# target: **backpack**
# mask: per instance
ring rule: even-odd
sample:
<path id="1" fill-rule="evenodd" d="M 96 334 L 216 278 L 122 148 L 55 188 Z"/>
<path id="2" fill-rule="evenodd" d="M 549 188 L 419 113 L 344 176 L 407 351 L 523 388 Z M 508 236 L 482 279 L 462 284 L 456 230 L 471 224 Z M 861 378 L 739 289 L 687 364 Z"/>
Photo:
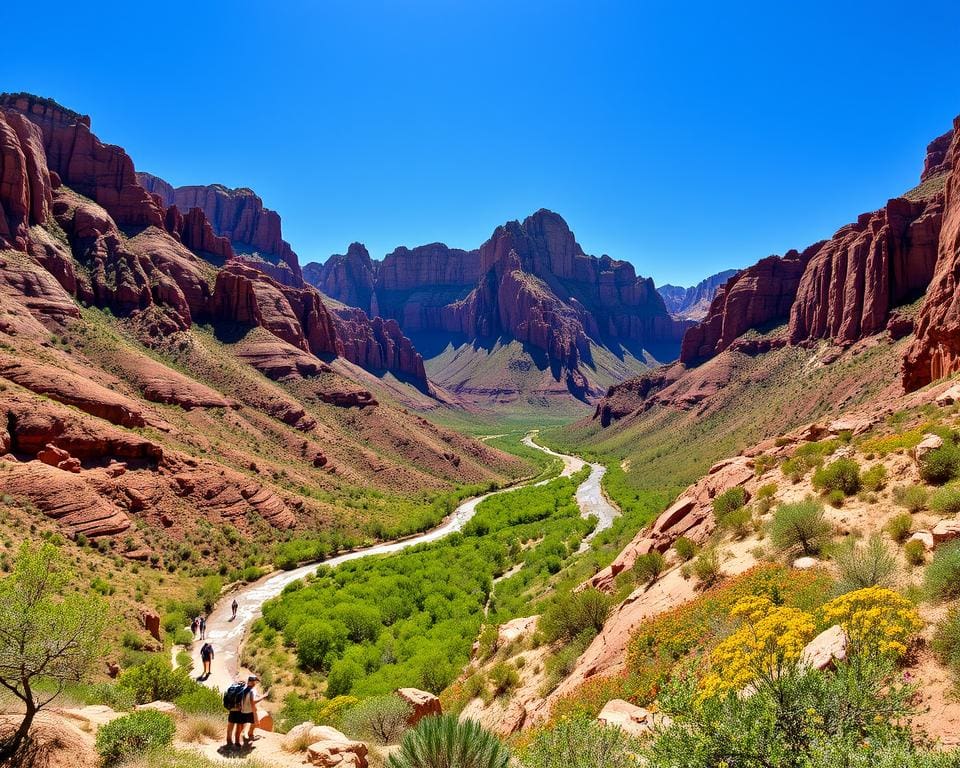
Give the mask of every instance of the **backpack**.
<path id="1" fill-rule="evenodd" d="M 223 705 L 227 710 L 236 711 L 240 709 L 244 697 L 248 689 L 247 685 L 242 682 L 235 682 L 229 686 L 223 696 Z"/>

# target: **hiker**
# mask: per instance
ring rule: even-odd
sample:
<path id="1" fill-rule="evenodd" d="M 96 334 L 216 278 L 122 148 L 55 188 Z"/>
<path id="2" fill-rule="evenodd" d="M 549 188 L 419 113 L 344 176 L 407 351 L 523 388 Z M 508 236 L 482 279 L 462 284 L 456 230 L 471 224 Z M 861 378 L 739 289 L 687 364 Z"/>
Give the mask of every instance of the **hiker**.
<path id="1" fill-rule="evenodd" d="M 211 673 L 211 664 L 215 656 L 213 647 L 209 642 L 205 642 L 200 651 L 200 657 L 203 664 L 203 672 L 199 680 L 204 680 L 208 679 Z"/>
<path id="2" fill-rule="evenodd" d="M 236 598 L 232 602 L 232 614 L 231 621 L 236 620 L 239 604 Z"/>
<path id="3" fill-rule="evenodd" d="M 205 640 L 206 622 L 205 616 L 201 615 L 198 619 L 198 626 L 201 640 Z"/>
<path id="4" fill-rule="evenodd" d="M 255 687 L 259 679 L 256 675 L 252 674 L 248 677 L 246 685 L 239 682 L 234 684 L 229 687 L 223 697 L 224 706 L 229 709 L 226 748 L 240 748 L 244 724 L 249 726 L 248 732 L 244 740 L 248 743 L 254 740 L 254 730 L 257 726 L 256 704 L 260 699 L 255 692 Z"/>
<path id="5" fill-rule="evenodd" d="M 191 623 L 190 628 L 192 633 L 195 639 L 197 634 L 199 626 L 199 619 L 196 617 L 194 617 Z"/>

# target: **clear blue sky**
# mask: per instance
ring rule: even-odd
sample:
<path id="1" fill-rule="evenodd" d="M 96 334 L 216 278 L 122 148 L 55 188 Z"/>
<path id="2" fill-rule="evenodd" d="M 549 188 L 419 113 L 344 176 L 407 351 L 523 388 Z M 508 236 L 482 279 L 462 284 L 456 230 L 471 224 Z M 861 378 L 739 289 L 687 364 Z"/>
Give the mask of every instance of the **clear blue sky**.
<path id="1" fill-rule="evenodd" d="M 126 147 L 137 165 L 177 184 L 212 183 L 253 187 L 283 218 L 285 235 L 304 261 L 321 260 L 359 239 L 378 257 L 395 247 L 439 240 L 464 248 L 478 246 L 498 224 L 547 206 L 565 216 L 587 252 L 627 259 L 658 282 L 691 283 L 712 272 L 811 243 L 915 184 L 927 142 L 947 129 L 960 106 L 960 2 L 935 0 L 920 2 L 634 2 L 541 0 L 442 0 L 298 2 L 80 3 L 6 4 L 0 89 L 37 91 L 89 115 L 100 138 Z"/>

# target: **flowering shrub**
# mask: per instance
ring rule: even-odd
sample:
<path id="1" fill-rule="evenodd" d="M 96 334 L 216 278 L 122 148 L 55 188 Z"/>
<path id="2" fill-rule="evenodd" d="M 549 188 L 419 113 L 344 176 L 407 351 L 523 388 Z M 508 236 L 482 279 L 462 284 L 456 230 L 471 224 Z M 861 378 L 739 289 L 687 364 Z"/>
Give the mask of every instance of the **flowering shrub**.
<path id="1" fill-rule="evenodd" d="M 752 596 L 739 600 L 730 615 L 743 620 L 743 625 L 719 644 L 710 656 L 710 670 L 701 681 L 701 693 L 706 698 L 722 695 L 730 691 L 739 690 L 759 679 L 776 680 L 786 671 L 795 667 L 805 646 L 814 635 L 815 624 L 812 616 L 795 608 L 776 605 L 766 596 Z"/>
<path id="2" fill-rule="evenodd" d="M 839 624 L 846 632 L 850 651 L 859 655 L 898 658 L 907 652 L 909 640 L 923 627 L 915 608 L 907 599 L 890 589 L 874 586 L 851 592 L 835 599 L 823 606 L 821 613 L 825 625 Z"/>

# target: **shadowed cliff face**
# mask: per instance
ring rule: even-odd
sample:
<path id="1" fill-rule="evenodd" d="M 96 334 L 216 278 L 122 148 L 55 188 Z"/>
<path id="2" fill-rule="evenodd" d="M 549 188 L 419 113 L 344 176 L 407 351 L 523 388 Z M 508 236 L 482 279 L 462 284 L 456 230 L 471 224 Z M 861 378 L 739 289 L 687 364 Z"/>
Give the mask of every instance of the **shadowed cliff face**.
<path id="1" fill-rule="evenodd" d="M 55 280 L 68 296 L 135 318 L 146 339 L 188 329 L 197 320 L 215 320 L 263 327 L 277 337 L 306 353 L 343 356 L 352 362 L 375 371 L 390 370 L 408 377 L 425 390 L 428 386 L 421 357 L 396 326 L 374 321 L 359 311 L 346 322 L 334 320 L 317 291 L 302 282 L 295 254 L 280 236 L 280 219 L 249 190 L 227 190 L 222 187 L 173 189 L 159 178 L 136 174 L 132 160 L 120 147 L 103 144 L 90 130 L 90 119 L 47 100 L 21 94 L 0 96 L 0 247 L 28 253 L 44 271 L 30 275 L 8 273 L 3 280 L 24 296 L 41 293 L 53 297 L 57 292 L 39 281 Z M 43 228 L 54 221 L 67 240 L 58 239 Z M 258 256 L 235 253 L 234 243 L 257 250 Z M 157 192 L 153 195 L 139 183 L 145 178 Z M 292 366 L 273 366 L 270 371 L 290 371 Z M 293 370 L 320 370 L 315 364 Z"/>
<path id="2" fill-rule="evenodd" d="M 573 396 L 587 400 L 601 393 L 593 382 L 594 348 L 614 349 L 620 357 L 627 348 L 640 359 L 644 350 L 654 350 L 656 356 L 668 359 L 675 355 L 685 324 L 670 317 L 651 280 L 637 276 L 630 263 L 585 254 L 561 216 L 542 209 L 521 222 L 515 220 L 498 227 L 478 250 L 466 251 L 436 243 L 411 249 L 402 247 L 387 255 L 381 263 L 371 259 L 364 246 L 354 243 L 345 255 L 332 256 L 324 265 L 310 264 L 303 269 L 306 279 L 326 294 L 344 303 L 396 320 L 414 339 L 436 333 L 482 346 L 497 340 L 516 341 L 545 356 L 545 364 Z"/>

